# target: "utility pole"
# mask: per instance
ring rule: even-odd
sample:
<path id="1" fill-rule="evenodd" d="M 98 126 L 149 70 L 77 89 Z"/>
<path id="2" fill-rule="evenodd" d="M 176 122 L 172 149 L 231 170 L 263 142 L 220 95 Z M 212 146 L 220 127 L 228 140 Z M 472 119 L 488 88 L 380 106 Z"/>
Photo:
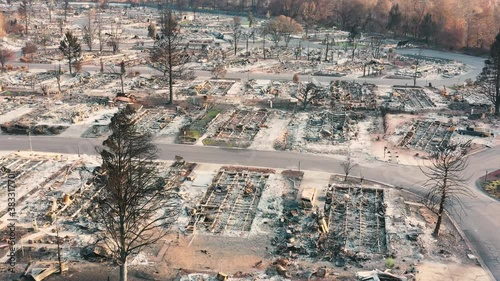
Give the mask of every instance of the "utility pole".
<path id="1" fill-rule="evenodd" d="M 31 137 L 31 125 L 28 130 L 28 134 L 30 147 L 31 157 L 33 154 L 32 140 Z"/>
<path id="2" fill-rule="evenodd" d="M 413 84 L 414 88 L 416 85 L 417 75 L 419 62 L 418 59 L 415 65 L 414 81 L 414 86 Z"/>
<path id="3" fill-rule="evenodd" d="M 308 39 L 308 44 L 307 57 L 308 62 L 310 59 L 310 42 Z"/>
<path id="4" fill-rule="evenodd" d="M 63 270 L 62 267 L 61 255 L 60 248 L 60 242 L 59 231 L 59 227 L 57 223 L 56 225 L 56 229 L 57 247 L 57 251 L 59 267 L 59 272 L 61 275 Z"/>
<path id="5" fill-rule="evenodd" d="M 250 56 L 249 55 L 248 48 L 249 44 L 249 40 L 250 34 L 248 33 L 245 34 L 246 40 L 246 57 Z"/>
<path id="6" fill-rule="evenodd" d="M 419 51 L 419 54 L 416 61 L 415 67 L 414 82 L 414 88 L 416 85 L 417 75 L 419 63 L 420 58 L 421 54 L 421 51 Z"/>
<path id="7" fill-rule="evenodd" d="M 263 52 L 264 60 L 266 59 L 265 44 L 266 38 L 266 34 L 263 34 Z"/>
<path id="8" fill-rule="evenodd" d="M 328 57 L 329 45 L 329 39 L 330 35 L 329 32 L 326 36 L 326 48 L 325 57 L 325 61 L 328 61 Z"/>

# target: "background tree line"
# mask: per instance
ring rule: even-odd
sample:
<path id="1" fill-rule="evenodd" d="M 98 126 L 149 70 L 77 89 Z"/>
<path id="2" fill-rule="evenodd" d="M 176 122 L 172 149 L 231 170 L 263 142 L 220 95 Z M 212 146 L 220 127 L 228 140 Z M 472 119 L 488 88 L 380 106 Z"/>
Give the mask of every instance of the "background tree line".
<path id="1" fill-rule="evenodd" d="M 463 48 L 488 50 L 500 28 L 500 0 L 494 0 L 272 0 L 268 1 L 262 0 L 166 0 L 166 3 L 181 9 L 206 9 L 227 10 L 241 12 L 251 12 L 255 15 L 264 16 L 269 12 L 271 16 L 287 16 L 301 23 L 306 31 L 316 26 L 335 26 L 343 30 L 348 31 L 355 28 L 365 32 L 385 33 L 400 37 L 408 37 L 415 38 L 423 42 L 448 48 L 459 49 Z"/>

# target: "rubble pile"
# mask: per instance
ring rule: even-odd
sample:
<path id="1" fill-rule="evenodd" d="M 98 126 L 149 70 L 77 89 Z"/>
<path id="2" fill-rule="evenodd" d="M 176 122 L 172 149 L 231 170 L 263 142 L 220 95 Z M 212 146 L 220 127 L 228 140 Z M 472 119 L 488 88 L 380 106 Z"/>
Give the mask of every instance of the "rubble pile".
<path id="1" fill-rule="evenodd" d="M 240 110 L 235 111 L 227 121 L 218 127 L 215 134 L 207 137 L 202 141 L 206 145 L 212 145 L 231 146 L 246 147 L 250 146 L 255 136 L 259 131 L 261 127 L 263 127 L 268 115 L 268 111 L 264 109 L 256 111 Z"/>
<path id="2" fill-rule="evenodd" d="M 199 84 L 190 86 L 189 88 L 181 89 L 181 93 L 191 96 L 198 95 L 206 95 L 211 96 L 213 95 L 222 96 L 226 95 L 230 88 L 234 85 L 235 81 L 223 80 L 208 80 Z"/>
<path id="3" fill-rule="evenodd" d="M 345 110 L 373 110 L 377 108 L 377 103 L 375 91 L 377 85 L 369 84 L 360 84 L 355 82 L 351 82 L 339 80 L 330 82 L 330 89 L 332 100 L 338 101 L 342 102 L 345 106 Z"/>
<path id="4" fill-rule="evenodd" d="M 348 258 L 356 262 L 366 260 L 383 257 L 387 250 L 387 243 L 385 229 L 385 214 L 384 191 L 381 189 L 375 189 L 363 188 L 355 186 L 343 186 L 331 184 L 328 187 L 324 209 L 325 217 L 317 217 L 320 224 L 322 234 L 318 242 L 320 249 L 324 250 L 326 255 L 331 256 L 336 263 L 342 263 L 344 259 Z"/>
<path id="5" fill-rule="evenodd" d="M 418 87 L 404 87 L 394 86 L 393 90 L 390 94 L 389 100 L 382 105 L 385 107 L 392 110 L 408 112 L 413 112 L 420 111 L 426 109 L 432 109 L 436 108 L 436 104 L 431 100 L 426 92 L 422 88 Z"/>
<path id="6" fill-rule="evenodd" d="M 81 82 L 83 83 L 82 88 L 85 89 L 95 90 L 96 89 L 101 89 L 106 86 L 118 81 L 119 80 L 119 76 L 118 74 L 106 73 L 99 73 L 94 75 L 82 78 Z"/>
<path id="7" fill-rule="evenodd" d="M 164 182 L 163 185 L 165 189 L 179 189 L 183 182 L 187 180 L 194 180 L 194 175 L 190 177 L 191 174 L 197 164 L 185 161 L 182 157 L 176 155 L 174 163 L 167 169 L 163 178 Z"/>
<path id="8" fill-rule="evenodd" d="M 136 125 L 137 125 L 140 131 L 155 134 L 159 133 L 163 129 L 174 119 L 177 113 L 173 110 L 153 109 L 142 109 L 135 113 L 134 117 L 136 121 Z"/>
<path id="9" fill-rule="evenodd" d="M 187 228 L 188 232 L 196 229 L 204 229 L 210 232 L 225 234 L 224 233 L 230 231 L 241 232 L 250 231 L 252 224 L 260 198 L 270 174 L 274 173 L 274 170 L 240 167 L 222 167 L 214 178 L 211 184 L 197 206 L 192 212 L 191 218 Z"/>
<path id="10" fill-rule="evenodd" d="M 8 98 L 4 98 L 0 100 L 0 115 L 3 115 L 11 111 L 15 110 L 23 105 L 21 100 Z"/>
<path id="11" fill-rule="evenodd" d="M 350 118 L 349 114 L 343 113 L 335 113 L 328 111 L 324 111 L 319 113 L 311 113 L 307 122 L 304 139 L 309 142 L 318 142 L 339 143 L 346 142 L 353 138 L 357 138 L 357 133 L 356 120 Z"/>
<path id="12" fill-rule="evenodd" d="M 395 72 L 395 77 L 403 77 L 412 78 L 416 75 L 418 77 L 424 77 L 431 74 L 438 74 L 445 78 L 451 78 L 455 76 L 463 74 L 466 70 L 466 65 L 458 62 L 442 58 L 429 57 L 421 55 L 413 54 L 415 55 L 406 54 L 404 55 L 399 55 L 397 58 L 398 61 L 406 62 L 409 67 L 404 67 Z"/>
<path id="13" fill-rule="evenodd" d="M 0 126 L 3 132 L 10 134 L 22 134 L 27 135 L 29 132 L 35 135 L 56 135 L 61 133 L 67 129 L 72 124 L 84 121 L 93 113 L 103 108 L 101 105 L 81 104 L 57 103 L 46 102 L 39 105 L 35 110 L 20 117 L 12 121 L 4 123 Z"/>
<path id="14" fill-rule="evenodd" d="M 411 148 L 431 153 L 440 150 L 448 145 L 455 130 L 455 126 L 438 121 L 428 121 L 416 120 L 400 141 L 398 145 L 402 147 Z"/>

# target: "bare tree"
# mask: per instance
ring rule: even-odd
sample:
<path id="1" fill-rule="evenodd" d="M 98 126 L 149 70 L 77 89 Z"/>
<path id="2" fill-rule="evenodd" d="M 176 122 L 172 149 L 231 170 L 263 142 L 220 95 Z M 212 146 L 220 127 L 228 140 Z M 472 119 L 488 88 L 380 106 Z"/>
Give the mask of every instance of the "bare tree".
<path id="1" fill-rule="evenodd" d="M 38 48 L 35 43 L 30 42 L 26 42 L 25 46 L 23 48 L 22 46 L 21 52 L 25 57 L 29 57 L 29 61 L 32 61 L 33 59 L 33 54 L 37 52 Z"/>
<path id="2" fill-rule="evenodd" d="M 151 134 L 140 134 L 130 109 L 126 108 L 115 115 L 112 119 L 110 125 L 111 134 L 103 143 L 103 147 L 98 149 L 102 159 L 101 176 L 95 181 L 103 187 L 97 196 L 88 212 L 93 221 L 99 225 L 102 230 L 96 234 L 98 241 L 102 241 L 107 247 L 120 268 L 120 281 L 126 281 L 128 277 L 128 257 L 141 251 L 144 247 L 154 244 L 166 235 L 175 218 L 178 207 L 176 203 L 176 195 L 172 189 L 164 187 L 164 179 L 158 175 L 158 164 L 155 160 L 157 156 L 157 148 L 152 142 L 153 138 Z"/>
<path id="3" fill-rule="evenodd" d="M 320 9 L 314 1 L 306 1 L 301 4 L 300 11 L 300 16 L 302 20 L 304 23 L 305 31 L 305 35 L 307 39 L 309 32 L 309 31 L 314 24 L 318 17 L 318 14 Z"/>
<path id="4" fill-rule="evenodd" d="M 157 38 L 156 37 L 157 31 L 157 29 L 154 23 L 150 22 L 150 24 L 148 26 L 148 37 L 152 38 L 153 39 Z"/>
<path id="5" fill-rule="evenodd" d="M 218 64 L 212 69 L 211 74 L 216 78 L 223 78 L 227 74 L 227 70 L 224 64 Z"/>
<path id="6" fill-rule="evenodd" d="M 321 93 L 321 89 L 314 84 L 312 83 L 308 83 L 304 88 L 303 85 L 299 84 L 299 88 L 297 92 L 297 98 L 301 104 L 304 111 L 311 102 L 319 97 Z"/>
<path id="7" fill-rule="evenodd" d="M 437 216 L 437 221 L 433 232 L 433 236 L 438 237 L 442 221 L 442 217 L 446 207 L 451 207 L 454 211 L 454 205 L 458 204 L 461 209 L 463 207 L 460 196 L 473 196 L 473 193 L 467 188 L 466 183 L 469 180 L 463 175 L 468 166 L 467 148 L 461 144 L 447 146 L 433 154 L 429 162 L 430 163 L 419 167 L 427 179 L 424 185 L 429 188 L 426 197 L 428 206 Z"/>
<path id="8" fill-rule="evenodd" d="M 234 44 L 234 55 L 238 54 L 237 53 L 237 45 L 238 41 L 241 36 L 242 32 L 241 27 L 241 18 L 239 17 L 234 17 L 231 22 L 230 25 L 230 26 L 232 33 Z"/>
<path id="9" fill-rule="evenodd" d="M 126 73 L 125 62 L 122 60 L 120 63 L 120 72 L 119 72 L 121 84 L 121 92 L 124 93 L 125 93 L 124 90 L 124 79 L 123 81 L 124 76 Z"/>
<path id="10" fill-rule="evenodd" d="M 22 0 L 18 9 L 18 12 L 20 16 L 23 20 L 25 25 L 25 34 L 27 37 L 28 33 L 28 29 L 30 22 L 32 10 L 32 4 L 31 0 Z"/>
<path id="11" fill-rule="evenodd" d="M 67 16 L 69 8 L 69 0 L 64 0 L 63 9 L 64 7 L 64 22 L 67 22 Z"/>
<path id="12" fill-rule="evenodd" d="M 273 41 L 276 47 L 282 39 L 281 28 L 278 21 L 275 19 L 271 20 L 269 20 L 264 27 L 263 32 L 263 34 L 268 35 L 270 35 L 272 41 Z"/>
<path id="13" fill-rule="evenodd" d="M 349 175 L 354 168 L 357 164 L 355 164 L 349 152 L 346 160 L 341 162 L 341 166 L 343 170 L 345 177 L 344 176 L 344 181 L 347 181 Z"/>
<path id="14" fill-rule="evenodd" d="M 260 31 L 260 34 L 262 38 L 263 42 L 263 58 L 265 61 L 266 57 L 266 44 L 265 46 L 266 40 L 266 36 L 270 33 L 268 33 L 269 31 L 266 23 L 266 27 L 265 25 Z"/>
<path id="15" fill-rule="evenodd" d="M 294 35 L 303 32 L 303 30 L 302 26 L 293 19 L 289 17 L 281 16 L 278 19 L 280 27 L 280 31 L 286 46 L 288 49 L 289 42 L 291 41 L 292 35 Z"/>
<path id="16" fill-rule="evenodd" d="M 265 27 L 266 29 L 266 33 L 271 35 L 272 40 L 275 44 L 277 47 L 282 38 L 285 42 L 287 48 L 288 46 L 292 35 L 299 33 L 303 31 L 302 26 L 293 19 L 282 15 L 275 18 L 267 23 Z"/>
<path id="17" fill-rule="evenodd" d="M 48 52 L 47 51 L 47 46 L 51 41 L 51 36 L 45 31 L 40 34 L 39 35 L 37 39 L 37 44 L 41 45 L 43 48 L 44 53 Z"/>
<path id="18" fill-rule="evenodd" d="M 191 72 L 187 71 L 183 66 L 187 62 L 189 58 L 185 51 L 179 35 L 180 32 L 178 24 L 174 14 L 171 10 L 162 10 L 160 17 L 160 29 L 161 35 L 157 35 L 157 39 L 150 53 L 151 60 L 154 62 L 153 67 L 163 72 L 163 75 L 168 79 L 169 87 L 169 99 L 168 103 L 173 103 L 173 78 L 180 78 L 184 76 L 189 76 Z"/>
<path id="19" fill-rule="evenodd" d="M 110 26 L 110 33 L 105 33 L 105 35 L 109 37 L 109 39 L 107 43 L 112 49 L 113 54 L 114 54 L 120 50 L 121 39 L 122 33 L 121 22 L 119 21 L 115 21 L 117 22 L 113 22 Z"/>
<path id="20" fill-rule="evenodd" d="M 91 52 L 92 52 L 92 47 L 95 40 L 96 31 L 97 27 L 94 27 L 93 22 L 94 22 L 95 14 L 96 14 L 94 10 L 90 9 L 88 13 L 87 26 L 86 24 L 83 28 L 83 40 L 88 47 Z"/>
<path id="21" fill-rule="evenodd" d="M 60 18 L 57 19 L 57 23 L 59 30 L 60 36 L 63 36 L 64 22 L 64 20 Z"/>
<path id="22" fill-rule="evenodd" d="M 69 68 L 70 74 L 73 74 L 72 69 L 73 66 L 77 67 L 80 61 L 81 57 L 81 45 L 79 42 L 78 38 L 74 35 L 73 35 L 71 31 L 67 31 L 65 34 L 64 38 L 60 43 L 59 49 L 63 54 L 64 56 L 68 61 Z"/>
<path id="23" fill-rule="evenodd" d="M 373 36 L 370 41 L 370 45 L 372 56 L 375 59 L 379 59 L 380 57 L 381 49 L 383 42 L 383 37 L 381 36 Z"/>
<path id="24" fill-rule="evenodd" d="M 47 84 L 41 84 L 40 87 L 40 89 L 43 95 L 46 96 L 49 94 L 50 86 Z"/>
<path id="25" fill-rule="evenodd" d="M 48 7 L 49 17 L 49 22 L 52 22 L 52 16 L 54 9 L 54 4 L 53 0 L 49 0 L 51 1 L 46 1 L 47 9 Z"/>
<path id="26" fill-rule="evenodd" d="M 357 26 L 352 26 L 350 29 L 348 39 L 352 46 L 352 60 L 354 60 L 355 52 L 357 48 L 358 42 L 358 40 L 361 34 L 360 33 Z"/>
<path id="27" fill-rule="evenodd" d="M 10 61 L 14 59 L 14 53 L 12 50 L 4 48 L 5 47 L 0 46 L 0 63 L 3 71 L 5 68 L 5 64 Z"/>
<path id="28" fill-rule="evenodd" d="M 102 10 L 99 6 L 96 10 L 96 34 L 99 46 L 99 52 L 103 52 L 104 47 L 108 41 L 109 37 L 105 34 L 104 29 L 104 21 L 102 17 Z"/>
<path id="29" fill-rule="evenodd" d="M 58 88 L 59 93 L 61 93 L 61 81 L 62 71 L 61 66 L 59 63 L 58 68 L 55 72 L 56 74 L 56 80 Z"/>

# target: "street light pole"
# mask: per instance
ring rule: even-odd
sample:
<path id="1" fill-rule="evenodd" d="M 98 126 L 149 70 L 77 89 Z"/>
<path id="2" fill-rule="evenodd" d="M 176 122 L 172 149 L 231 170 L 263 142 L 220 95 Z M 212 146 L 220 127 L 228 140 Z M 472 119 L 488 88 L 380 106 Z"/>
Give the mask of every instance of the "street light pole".
<path id="1" fill-rule="evenodd" d="M 31 156 L 33 155 L 33 151 L 32 144 L 31 134 L 30 130 L 31 132 L 31 126 L 28 132 L 29 140 L 31 155 Z"/>

